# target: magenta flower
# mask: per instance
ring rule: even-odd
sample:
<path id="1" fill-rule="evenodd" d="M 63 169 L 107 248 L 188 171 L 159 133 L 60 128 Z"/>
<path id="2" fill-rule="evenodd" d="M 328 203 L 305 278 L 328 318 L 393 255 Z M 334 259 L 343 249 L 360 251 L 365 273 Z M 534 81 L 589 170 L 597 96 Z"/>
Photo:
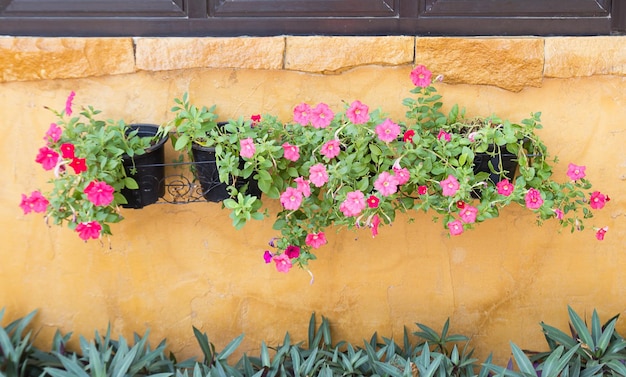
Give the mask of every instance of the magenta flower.
<path id="1" fill-rule="evenodd" d="M 303 126 L 305 126 L 309 124 L 311 112 L 311 109 L 309 105 L 305 103 L 301 103 L 295 107 L 293 113 L 294 121 L 299 124 Z"/>
<path id="2" fill-rule="evenodd" d="M 72 103 L 75 95 L 75 91 L 71 91 L 66 101 L 65 113 L 69 116 L 72 114 Z"/>
<path id="3" fill-rule="evenodd" d="M 68 165 L 74 169 L 75 174 L 79 174 L 83 172 L 87 171 L 86 160 L 83 158 L 73 158 L 71 162 Z"/>
<path id="4" fill-rule="evenodd" d="M 292 264 L 291 261 L 288 256 L 284 253 L 279 255 L 274 255 L 273 260 L 275 263 L 277 271 L 280 272 L 287 273 L 292 268 Z"/>
<path id="5" fill-rule="evenodd" d="M 297 258 L 300 254 L 300 247 L 293 245 L 289 245 L 286 249 L 284 253 L 286 255 L 291 259 Z"/>
<path id="6" fill-rule="evenodd" d="M 328 174 L 324 165 L 320 163 L 310 166 L 309 172 L 310 176 L 309 177 L 310 181 L 317 187 L 323 186 L 329 180 Z"/>
<path id="7" fill-rule="evenodd" d="M 49 128 L 46 132 L 45 135 L 44 140 L 52 140 L 53 142 L 57 142 L 60 138 L 62 134 L 62 128 L 58 127 L 56 123 L 51 123 Z"/>
<path id="8" fill-rule="evenodd" d="M 393 194 L 397 192 L 398 180 L 395 176 L 387 172 L 381 172 L 374 184 L 374 188 L 383 196 L 388 196 Z"/>
<path id="9" fill-rule="evenodd" d="M 502 180 L 496 184 L 496 187 L 498 194 L 505 196 L 510 196 L 514 189 L 514 187 L 508 179 L 503 179 L 505 180 Z"/>
<path id="10" fill-rule="evenodd" d="M 307 234 L 305 241 L 307 245 L 315 249 L 317 249 L 326 244 L 327 240 L 324 232 L 320 232 L 316 233 L 311 233 Z"/>
<path id="11" fill-rule="evenodd" d="M 445 196 L 454 196 L 459 189 L 459 183 L 455 177 L 449 174 L 448 178 L 440 182 L 440 185 L 442 189 L 442 194 Z"/>
<path id="12" fill-rule="evenodd" d="M 284 151 L 284 158 L 291 161 L 297 161 L 300 157 L 299 151 L 299 147 L 295 145 L 292 145 L 288 143 L 284 143 L 282 146 Z"/>
<path id="13" fill-rule="evenodd" d="M 464 205 L 460 212 L 459 211 L 459 215 L 461 219 L 464 223 L 475 223 L 478 211 L 478 209 L 477 208 L 470 205 Z"/>
<path id="14" fill-rule="evenodd" d="M 261 115 L 259 114 L 252 114 L 250 120 L 251 118 L 251 128 L 252 128 L 258 125 L 258 124 L 261 120 Z"/>
<path id="15" fill-rule="evenodd" d="M 419 65 L 413 69 L 410 74 L 410 77 L 414 85 L 420 87 L 424 88 L 429 86 L 431 82 L 432 73 L 423 65 Z"/>
<path id="16" fill-rule="evenodd" d="M 63 158 L 69 159 L 73 159 L 75 156 L 75 147 L 73 144 L 69 143 L 63 143 L 60 147 L 61 154 Z"/>
<path id="17" fill-rule="evenodd" d="M 413 142 L 413 138 L 415 135 L 415 131 L 413 130 L 408 130 L 404 133 L 403 137 L 403 141 L 406 143 L 411 143 Z"/>
<path id="18" fill-rule="evenodd" d="M 538 209 L 542 206 L 543 202 L 543 200 L 541 196 L 541 193 L 536 189 L 532 188 L 530 189 L 529 189 L 525 196 L 525 201 L 527 208 L 532 209 Z"/>
<path id="19" fill-rule="evenodd" d="M 562 210 L 557 208 L 558 209 L 553 209 L 555 216 L 558 220 L 562 220 L 564 216 L 564 214 Z"/>
<path id="20" fill-rule="evenodd" d="M 410 177 L 410 173 L 408 169 L 406 168 L 393 168 L 394 174 L 395 175 L 398 182 L 398 185 L 402 185 L 409 181 Z"/>
<path id="21" fill-rule="evenodd" d="M 323 103 L 319 103 L 315 108 L 311 110 L 311 113 L 309 119 L 312 126 L 316 128 L 325 128 L 330 124 L 334 117 L 334 114 L 327 104 Z"/>
<path id="22" fill-rule="evenodd" d="M 95 205 L 98 206 L 108 206 L 112 202 L 114 198 L 113 194 L 114 192 L 114 188 L 105 182 L 99 181 L 94 180 L 88 184 L 84 191 L 87 196 L 87 199 Z"/>
<path id="23" fill-rule="evenodd" d="M 376 213 L 372 218 L 370 223 L 369 226 L 371 227 L 372 237 L 374 237 L 378 235 L 378 229 L 380 222 L 380 218 Z"/>
<path id="24" fill-rule="evenodd" d="M 75 231 L 79 233 L 79 237 L 85 241 L 92 239 L 97 239 L 100 237 L 100 233 L 102 228 L 99 222 L 95 221 L 91 221 L 89 222 L 84 222 L 80 223 L 76 226 Z"/>
<path id="25" fill-rule="evenodd" d="M 605 205 L 608 200 L 607 196 L 598 191 L 595 191 L 591 194 L 590 199 L 590 207 L 594 209 L 602 209 Z"/>
<path id="26" fill-rule="evenodd" d="M 271 262 L 273 255 L 269 250 L 265 250 L 263 256 L 263 258 L 266 264 L 269 264 Z"/>
<path id="27" fill-rule="evenodd" d="M 33 211 L 37 213 L 41 213 L 46 212 L 49 202 L 41 193 L 40 191 L 33 191 L 29 197 L 22 193 L 22 199 L 20 205 L 25 215 Z"/>
<path id="28" fill-rule="evenodd" d="M 586 176 L 585 171 L 586 167 L 584 166 L 579 166 L 572 163 L 569 163 L 568 168 L 567 175 L 571 180 L 575 180 L 584 178 Z"/>
<path id="29" fill-rule="evenodd" d="M 385 119 L 384 122 L 376 126 L 375 131 L 381 141 L 387 142 L 391 142 L 397 138 L 401 131 L 400 126 L 389 119 Z"/>
<path id="30" fill-rule="evenodd" d="M 280 201 L 284 208 L 288 210 L 297 210 L 300 206 L 302 202 L 302 193 L 295 188 L 289 187 L 280 195 Z"/>
<path id="31" fill-rule="evenodd" d="M 244 158 L 251 158 L 255 155 L 256 150 L 254 142 L 252 138 L 245 138 L 247 139 L 240 140 L 240 156 Z"/>
<path id="32" fill-rule="evenodd" d="M 345 200 L 341 203 L 340 207 L 340 211 L 347 217 L 356 216 L 360 214 L 362 210 L 366 207 L 366 203 L 364 195 L 361 191 L 353 191 L 348 193 Z"/>
<path id="33" fill-rule="evenodd" d="M 463 225 L 463 223 L 459 220 L 457 219 L 448 223 L 447 224 L 449 231 L 450 235 L 454 236 L 462 234 L 464 230 Z"/>
<path id="34" fill-rule="evenodd" d="M 450 142 L 451 140 L 451 134 L 447 132 L 446 132 L 442 129 L 441 129 L 438 134 L 437 139 L 440 140 L 445 140 L 446 142 Z"/>
<path id="35" fill-rule="evenodd" d="M 418 186 L 418 193 L 419 195 L 423 195 L 427 194 L 428 190 L 427 186 L 423 185 L 419 185 L 421 186 Z"/>
<path id="36" fill-rule="evenodd" d="M 340 144 L 339 140 L 335 139 L 330 141 L 329 141 L 323 145 L 320 151 L 321 154 L 329 159 L 331 159 L 339 155 L 340 151 Z"/>
<path id="37" fill-rule="evenodd" d="M 369 109 L 367 105 L 363 104 L 359 100 L 352 102 L 352 103 L 346 112 L 347 117 L 352 123 L 357 124 L 362 124 L 366 123 L 369 119 L 369 112 L 368 114 Z"/>
<path id="38" fill-rule="evenodd" d="M 606 234 L 608 230 L 608 226 L 604 226 L 606 227 L 600 228 L 596 231 L 595 237 L 596 235 L 597 240 L 604 240 L 605 234 Z"/>
<path id="39" fill-rule="evenodd" d="M 50 170 L 54 169 L 58 162 L 59 158 L 59 154 L 54 150 L 47 147 L 40 148 L 35 160 L 38 164 L 39 162 L 45 170 Z"/>
<path id="40" fill-rule="evenodd" d="M 19 205 L 20 207 L 23 211 L 24 215 L 28 214 L 32 211 L 32 207 L 31 203 L 29 199 L 25 194 L 21 194 L 22 198 L 20 203 Z"/>
<path id="41" fill-rule="evenodd" d="M 304 197 L 309 197 L 311 193 L 310 182 L 302 177 L 299 177 L 294 180 L 295 181 L 297 185 L 296 189 L 300 192 L 301 192 Z"/>
<path id="42" fill-rule="evenodd" d="M 376 196 L 372 195 L 367 199 L 368 208 L 377 208 L 380 200 Z"/>

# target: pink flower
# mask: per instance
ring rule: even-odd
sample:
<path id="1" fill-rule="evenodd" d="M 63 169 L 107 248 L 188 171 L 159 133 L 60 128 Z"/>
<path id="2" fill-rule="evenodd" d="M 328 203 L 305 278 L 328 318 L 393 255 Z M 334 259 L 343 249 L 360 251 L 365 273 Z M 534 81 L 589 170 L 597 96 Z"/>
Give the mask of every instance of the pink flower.
<path id="1" fill-rule="evenodd" d="M 445 140 L 446 142 L 450 142 L 451 140 L 451 134 L 446 132 L 442 129 L 441 129 L 438 134 L 437 139 L 440 140 Z"/>
<path id="2" fill-rule="evenodd" d="M 284 150 L 284 158 L 291 161 L 297 161 L 300 157 L 299 151 L 299 147 L 295 145 L 292 145 L 288 143 L 284 143 L 282 146 Z"/>
<path id="3" fill-rule="evenodd" d="M 324 232 L 320 232 L 316 233 L 313 233 L 307 234 L 305 241 L 307 245 L 315 249 L 317 249 L 327 243 L 327 240 Z"/>
<path id="4" fill-rule="evenodd" d="M 410 77 L 414 85 L 420 87 L 424 88 L 429 86 L 431 82 L 431 78 L 432 74 L 424 65 L 419 65 L 413 69 L 410 74 Z"/>
<path id="5" fill-rule="evenodd" d="M 563 211 L 557 208 L 558 209 L 553 209 L 555 216 L 558 220 L 562 220 L 564 215 Z"/>
<path id="6" fill-rule="evenodd" d="M 254 114 L 252 115 L 251 116 L 251 128 L 252 128 L 258 125 L 258 124 L 261 120 L 261 115 L 259 114 Z"/>
<path id="7" fill-rule="evenodd" d="M 83 158 L 73 158 L 71 162 L 68 165 L 74 169 L 75 174 L 79 174 L 83 172 L 87 171 L 86 160 Z"/>
<path id="8" fill-rule="evenodd" d="M 329 159 L 331 159 L 339 155 L 340 151 L 340 144 L 339 140 L 335 139 L 330 141 L 329 141 L 323 145 L 320 151 L 321 154 Z"/>
<path id="9" fill-rule="evenodd" d="M 369 110 L 368 106 L 363 104 L 357 100 L 352 103 L 346 112 L 347 117 L 352 123 L 357 124 L 361 124 L 365 123 L 369 120 L 369 116 L 368 112 Z"/>
<path id="10" fill-rule="evenodd" d="M 454 236 L 462 234 L 464 230 L 463 228 L 463 224 L 459 219 L 452 221 L 447 224 L 449 231 L 450 235 Z"/>
<path id="11" fill-rule="evenodd" d="M 33 191 L 29 197 L 23 194 L 22 195 L 22 199 L 20 205 L 24 213 L 27 214 L 33 211 L 37 213 L 42 213 L 46 211 L 48 206 L 49 202 L 39 191 Z"/>
<path id="12" fill-rule="evenodd" d="M 62 128 L 58 127 L 56 123 L 51 123 L 49 128 L 46 132 L 45 135 L 44 140 L 52 140 L 53 142 L 57 142 L 60 138 L 62 134 Z"/>
<path id="13" fill-rule="evenodd" d="M 275 263 L 277 271 L 280 272 L 287 273 L 291 269 L 292 265 L 290 258 L 284 253 L 279 255 L 274 255 L 273 260 Z"/>
<path id="14" fill-rule="evenodd" d="M 496 186 L 498 194 L 505 196 L 510 196 L 514 189 L 514 186 L 510 183 L 508 179 L 504 179 L 497 183 Z"/>
<path id="15" fill-rule="evenodd" d="M 60 147 L 61 154 L 63 158 L 72 159 L 75 157 L 75 147 L 73 144 L 69 143 L 63 143 Z"/>
<path id="16" fill-rule="evenodd" d="M 295 107 L 293 112 L 294 120 L 297 123 L 304 126 L 308 125 L 308 124 L 310 120 L 311 109 L 309 105 L 305 103 L 301 103 Z"/>
<path id="17" fill-rule="evenodd" d="M 245 138 L 247 139 L 240 140 L 240 156 L 246 158 L 251 158 L 254 156 L 256 149 L 252 138 Z"/>
<path id="18" fill-rule="evenodd" d="M 24 215 L 28 214 L 32 211 L 32 207 L 31 203 L 29 199 L 25 194 L 21 194 L 22 198 L 20 203 L 19 205 L 20 207 L 23 211 Z"/>
<path id="19" fill-rule="evenodd" d="M 372 235 L 372 237 L 374 237 L 378 235 L 378 228 L 380 223 L 380 219 L 378 215 L 376 213 L 372 218 L 370 224 Z"/>
<path id="20" fill-rule="evenodd" d="M 385 142 L 391 142 L 397 138 L 401 131 L 400 126 L 389 119 L 385 119 L 384 122 L 376 126 L 375 131 L 379 138 L 381 140 Z"/>
<path id="21" fill-rule="evenodd" d="M 288 256 L 291 259 L 297 258 L 300 254 L 300 247 L 293 245 L 289 245 L 286 249 L 284 254 Z"/>
<path id="22" fill-rule="evenodd" d="M 340 210 L 344 215 L 348 217 L 355 216 L 359 215 L 366 205 L 364 194 L 360 191 L 354 191 L 348 193 L 345 200 L 340 204 Z"/>
<path id="23" fill-rule="evenodd" d="M 442 189 L 442 194 L 445 196 L 454 196 L 458 190 L 460 186 L 459 187 L 459 183 L 455 177 L 449 174 L 448 178 L 440 182 L 440 185 Z"/>
<path id="24" fill-rule="evenodd" d="M 297 185 L 296 189 L 300 192 L 301 192 L 304 197 L 309 197 L 311 193 L 310 182 L 302 177 L 299 177 L 294 180 L 295 181 Z"/>
<path id="25" fill-rule="evenodd" d="M 368 207 L 371 208 L 377 208 L 379 204 L 379 198 L 373 195 L 371 195 L 367 200 Z"/>
<path id="26" fill-rule="evenodd" d="M 263 256 L 263 258 L 266 264 L 269 264 L 271 262 L 273 255 L 269 250 L 265 250 Z"/>
<path id="27" fill-rule="evenodd" d="M 114 189 L 113 187 L 104 182 L 94 180 L 88 184 L 84 191 L 87 196 L 88 200 L 97 206 L 108 206 L 113 201 L 114 197 L 113 195 Z"/>
<path id="28" fill-rule="evenodd" d="M 428 190 L 427 186 L 423 185 L 419 185 L 421 186 L 418 186 L 418 193 L 419 195 L 423 195 L 427 194 Z"/>
<path id="29" fill-rule="evenodd" d="M 72 103 L 75 95 L 75 91 L 71 91 L 66 101 L 65 113 L 69 116 L 72 114 Z"/>
<path id="30" fill-rule="evenodd" d="M 309 118 L 311 125 L 315 128 L 325 128 L 330 124 L 334 117 L 334 113 L 332 111 L 329 106 L 324 103 L 319 103 L 315 108 L 311 110 L 311 113 Z"/>
<path id="31" fill-rule="evenodd" d="M 586 176 L 585 171 L 586 167 L 584 166 L 579 166 L 572 163 L 569 163 L 568 168 L 567 175 L 571 180 L 575 180 L 584 178 Z"/>
<path id="32" fill-rule="evenodd" d="M 295 188 L 289 187 L 280 195 L 280 201 L 284 208 L 290 210 L 297 210 L 300 206 L 302 202 L 302 193 Z"/>
<path id="33" fill-rule="evenodd" d="M 326 169 L 324 165 L 320 163 L 310 166 L 309 172 L 310 176 L 309 177 L 310 181 L 317 187 L 321 187 L 327 182 L 329 178 Z"/>
<path id="34" fill-rule="evenodd" d="M 398 185 L 402 185 L 409 181 L 410 177 L 410 173 L 408 169 L 406 168 L 393 168 L 394 174 L 398 182 Z"/>
<path id="35" fill-rule="evenodd" d="M 35 160 L 38 164 L 39 162 L 45 170 L 51 170 L 55 168 L 59 159 L 59 154 L 55 151 L 47 147 L 40 148 Z"/>
<path id="36" fill-rule="evenodd" d="M 100 233 L 102 228 L 99 222 L 95 221 L 91 221 L 89 222 L 84 222 L 80 223 L 76 226 L 75 231 L 79 233 L 79 237 L 85 241 L 92 239 L 97 239 L 100 237 Z"/>
<path id="37" fill-rule="evenodd" d="M 597 240 L 604 240 L 605 234 L 606 234 L 608 230 L 608 226 L 606 226 L 597 230 L 596 235 Z"/>
<path id="38" fill-rule="evenodd" d="M 530 209 L 539 209 L 542 205 L 543 204 L 543 200 L 541 196 L 541 193 L 536 189 L 532 188 L 530 189 L 529 189 L 525 196 L 525 200 L 526 206 Z"/>
<path id="39" fill-rule="evenodd" d="M 413 138 L 415 135 L 415 131 L 413 130 L 408 130 L 404 133 L 403 137 L 403 141 L 406 143 L 411 143 L 413 142 Z"/>
<path id="40" fill-rule="evenodd" d="M 606 201 L 608 201 L 608 197 L 598 191 L 595 191 L 591 194 L 590 199 L 590 207 L 594 209 L 602 209 L 605 205 Z"/>
<path id="41" fill-rule="evenodd" d="M 374 183 L 374 187 L 380 194 L 384 196 L 388 196 L 393 194 L 397 192 L 398 180 L 395 176 L 387 172 L 382 172 Z"/>
<path id="42" fill-rule="evenodd" d="M 476 136 L 480 133 L 476 132 L 471 132 L 468 136 L 468 140 L 471 142 L 475 142 L 476 138 Z"/>
<path id="43" fill-rule="evenodd" d="M 478 209 L 477 208 L 470 205 L 464 205 L 460 212 L 459 211 L 459 215 L 464 223 L 475 223 L 478 211 Z"/>

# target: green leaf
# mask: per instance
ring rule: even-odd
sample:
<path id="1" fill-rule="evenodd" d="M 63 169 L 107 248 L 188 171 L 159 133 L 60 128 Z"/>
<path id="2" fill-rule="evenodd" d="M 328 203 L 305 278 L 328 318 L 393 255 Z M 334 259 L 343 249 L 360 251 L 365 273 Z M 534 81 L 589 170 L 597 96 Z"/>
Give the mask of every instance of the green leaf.
<path id="1" fill-rule="evenodd" d="M 136 180 L 131 177 L 126 177 L 124 180 L 125 187 L 126 187 L 133 190 L 139 189 L 139 187 L 136 181 Z"/>
<path id="2" fill-rule="evenodd" d="M 183 150 L 187 145 L 190 141 L 190 139 L 189 135 L 185 134 L 181 134 L 176 141 L 174 148 L 177 151 Z"/>

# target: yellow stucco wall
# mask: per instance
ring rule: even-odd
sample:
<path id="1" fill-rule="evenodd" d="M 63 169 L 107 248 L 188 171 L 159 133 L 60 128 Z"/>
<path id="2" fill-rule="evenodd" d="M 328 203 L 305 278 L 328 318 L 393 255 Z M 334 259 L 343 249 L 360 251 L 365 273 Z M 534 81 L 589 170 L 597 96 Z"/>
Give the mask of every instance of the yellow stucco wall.
<path id="1" fill-rule="evenodd" d="M 295 103 L 324 101 L 337 110 L 342 100 L 360 100 L 373 106 L 381 106 L 399 120 L 405 112 L 400 103 L 410 88 L 409 73 L 415 61 L 399 58 L 392 63 L 360 57 L 344 64 L 327 62 L 328 69 L 308 69 L 301 56 L 290 51 L 269 67 L 162 67 L 138 66 L 141 56 L 129 54 L 132 62 L 101 69 L 100 73 L 52 74 L 44 65 L 60 63 L 53 57 L 38 60 L 32 57 L 45 53 L 41 45 L 24 61 L 26 43 L 0 43 L 0 47 L 16 52 L 13 58 L 3 60 L 4 79 L 0 83 L 0 168 L 6 184 L 0 185 L 0 305 L 11 319 L 40 308 L 35 324 L 38 344 L 45 347 L 56 328 L 88 336 L 112 323 L 113 332 L 127 336 L 150 328 L 153 342 L 168 337 L 169 349 L 181 358 L 201 355 L 192 333 L 192 325 L 206 332 L 219 348 L 243 332 L 246 336 L 241 350 L 258 350 L 262 340 L 276 345 L 288 330 L 294 339 L 304 340 L 311 312 L 329 317 L 335 338 L 359 343 L 377 331 L 380 335 L 401 337 L 404 325 L 415 331 L 417 321 L 439 329 L 450 316 L 453 332 L 469 335 L 480 359 L 493 351 L 497 361 L 509 357 L 509 340 L 527 349 L 544 349 L 539 321 L 566 329 L 568 304 L 584 316 L 596 308 L 603 319 L 626 310 L 625 240 L 626 112 L 625 39 L 602 38 L 607 55 L 599 57 L 588 50 L 578 53 L 579 40 L 570 37 L 549 41 L 552 51 L 544 39 L 530 40 L 531 51 L 504 61 L 523 61 L 523 54 L 530 54 L 541 75 L 527 74 L 527 85 L 519 85 L 519 71 L 484 61 L 467 62 L 479 68 L 471 72 L 436 72 L 451 78 L 439 87 L 447 104 L 462 103 L 470 114 L 492 114 L 519 120 L 534 111 L 543 111 L 543 138 L 560 160 L 559 168 L 564 172 L 569 161 L 586 166 L 589 179 L 612 199 L 592 222 L 610 227 L 605 241 L 598 242 L 592 232 L 560 233 L 556 222 L 536 227 L 532 213 L 522 208 L 507 208 L 499 219 L 486 222 L 459 237 L 449 238 L 441 225 L 430 222 L 430 215 L 418 214 L 413 222 L 399 220 L 372 239 L 368 231 L 334 233 L 311 266 L 316 281 L 299 269 L 283 275 L 262 261 L 262 253 L 273 234 L 270 221 L 252 223 L 237 232 L 219 203 L 157 204 L 138 210 L 122 210 L 126 220 L 114 226 L 111 240 L 83 242 L 67 228 L 47 228 L 39 215 L 24 216 L 18 205 L 21 194 L 43 185 L 49 176 L 33 162 L 53 115 L 43 106 L 61 108 L 69 91 L 76 91 L 75 104 L 93 104 L 111 118 L 123 118 L 129 122 L 166 122 L 173 99 L 188 90 L 193 103 L 210 105 L 216 102 L 221 119 L 273 111 L 287 121 Z M 426 39 L 418 41 L 415 53 L 431 67 L 450 67 L 443 47 L 438 61 L 434 42 L 451 45 L 438 38 L 427 48 L 418 48 Z M 512 51 L 497 44 L 490 47 L 493 55 L 508 54 Z M 154 48 L 152 62 L 174 55 Z M 517 86 L 505 89 L 507 73 Z M 547 64 L 548 54 L 563 69 Z M 29 75 L 27 64 L 40 75 Z M 477 85 L 471 78 L 484 77 Z M 475 38 L 466 41 L 475 47 Z"/>

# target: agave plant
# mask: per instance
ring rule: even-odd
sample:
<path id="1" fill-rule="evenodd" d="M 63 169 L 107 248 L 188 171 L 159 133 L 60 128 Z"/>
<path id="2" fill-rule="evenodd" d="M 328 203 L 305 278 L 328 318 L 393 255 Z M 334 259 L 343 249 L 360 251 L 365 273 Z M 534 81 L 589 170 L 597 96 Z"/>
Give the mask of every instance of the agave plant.
<path id="1" fill-rule="evenodd" d="M 0 375 L 6 374 L 8 376 L 22 377 L 36 375 L 32 372 L 33 366 L 30 359 L 33 349 L 31 338 L 32 331 L 25 332 L 26 328 L 36 314 L 35 310 L 24 317 L 16 320 L 10 323 L 4 328 L 0 326 Z M 0 310 L 0 323 L 4 316 L 5 310 L 4 308 Z"/>

